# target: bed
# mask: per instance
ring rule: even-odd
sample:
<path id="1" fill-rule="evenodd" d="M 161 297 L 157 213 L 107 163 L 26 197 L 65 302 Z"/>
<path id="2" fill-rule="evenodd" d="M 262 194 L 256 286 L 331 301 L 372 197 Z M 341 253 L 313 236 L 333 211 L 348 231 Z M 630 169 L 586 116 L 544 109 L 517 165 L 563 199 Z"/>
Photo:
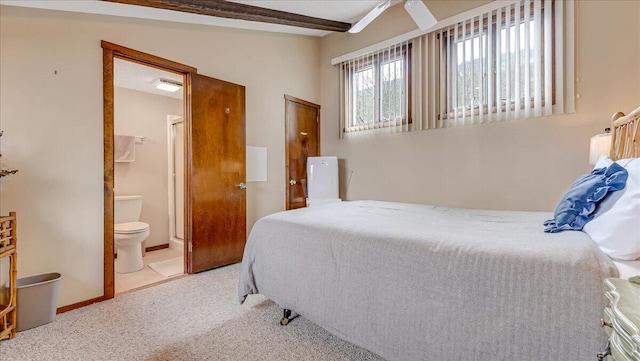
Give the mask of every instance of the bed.
<path id="1" fill-rule="evenodd" d="M 607 346 L 606 335 L 598 325 L 606 304 L 604 279 L 621 275 L 616 265 L 584 232 L 543 233 L 541 224 L 552 215 L 544 212 L 517 212 L 461 209 L 413 204 L 371 201 L 352 201 L 277 213 L 260 219 L 253 228 L 246 245 L 240 274 L 239 297 L 241 304 L 249 294 L 262 294 L 287 310 L 292 310 L 341 338 L 372 351 L 389 360 L 590 360 Z M 640 119 L 640 108 L 629 116 L 615 120 L 621 125 L 614 129 L 613 141 L 616 153 L 637 157 L 638 126 L 627 120 Z M 634 272 L 635 263 L 629 262 L 627 272 Z M 636 147 L 632 153 L 621 149 L 626 146 Z"/>

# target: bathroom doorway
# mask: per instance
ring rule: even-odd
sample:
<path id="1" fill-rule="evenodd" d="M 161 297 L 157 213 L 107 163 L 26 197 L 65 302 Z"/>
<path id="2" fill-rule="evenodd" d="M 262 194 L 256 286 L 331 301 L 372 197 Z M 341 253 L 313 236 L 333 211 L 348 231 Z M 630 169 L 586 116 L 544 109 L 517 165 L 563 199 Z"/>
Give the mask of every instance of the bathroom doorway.
<path id="1" fill-rule="evenodd" d="M 245 86 L 209 77 L 198 73 L 196 68 L 102 40 L 103 60 L 104 200 L 104 296 L 86 302 L 94 302 L 113 298 L 115 294 L 114 189 L 114 142 L 115 104 L 114 87 L 114 61 L 120 59 L 181 75 L 183 80 L 184 154 L 184 260 L 183 269 L 186 274 L 197 273 L 241 261 L 246 239 L 246 162 L 245 121 L 246 117 Z M 167 167 L 159 177 L 167 179 Z M 165 217 L 166 225 L 170 224 L 166 213 Z"/>
<path id="2" fill-rule="evenodd" d="M 183 75 L 122 59 L 114 59 L 114 217 L 115 269 L 115 296 L 185 275 L 184 236 L 184 163 L 185 151 Z"/>

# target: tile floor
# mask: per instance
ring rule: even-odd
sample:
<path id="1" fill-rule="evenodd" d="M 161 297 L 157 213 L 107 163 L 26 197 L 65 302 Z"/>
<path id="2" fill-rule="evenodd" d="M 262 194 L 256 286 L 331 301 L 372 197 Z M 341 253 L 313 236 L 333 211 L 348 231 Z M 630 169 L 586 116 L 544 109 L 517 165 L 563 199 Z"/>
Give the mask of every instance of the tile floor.
<path id="1" fill-rule="evenodd" d="M 147 252 L 143 258 L 144 268 L 137 272 L 121 274 L 116 272 L 115 275 L 115 290 L 116 296 L 121 293 L 134 289 L 170 279 L 181 275 L 166 277 L 148 267 L 148 264 L 180 256 L 183 254 L 173 249 L 167 248 L 155 251 Z"/>

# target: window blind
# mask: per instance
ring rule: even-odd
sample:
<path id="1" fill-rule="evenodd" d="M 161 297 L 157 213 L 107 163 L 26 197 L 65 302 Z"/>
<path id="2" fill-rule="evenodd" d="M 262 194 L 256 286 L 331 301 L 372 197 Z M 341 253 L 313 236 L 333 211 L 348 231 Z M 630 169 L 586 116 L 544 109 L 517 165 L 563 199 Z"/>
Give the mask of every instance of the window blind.
<path id="1" fill-rule="evenodd" d="M 339 87 L 338 91 L 340 102 L 340 136 L 359 134 L 371 134 L 395 132 L 402 132 L 411 130 L 413 121 L 412 100 L 413 83 L 412 74 L 416 71 L 412 69 L 413 40 L 407 40 L 339 63 Z"/>
<path id="2" fill-rule="evenodd" d="M 424 50 L 421 54 L 422 89 L 422 129 L 472 124 L 476 124 L 573 112 L 573 86 L 574 82 L 573 65 L 573 1 L 535 0 L 524 0 L 468 19 L 425 35 L 420 39 Z"/>
<path id="3" fill-rule="evenodd" d="M 493 7 L 452 24 L 448 19 L 442 20 L 443 25 L 432 32 L 388 46 L 361 55 L 338 62 L 340 111 L 339 138 L 367 134 L 389 133 L 486 123 L 574 112 L 574 0 L 520 0 L 501 7 Z"/>

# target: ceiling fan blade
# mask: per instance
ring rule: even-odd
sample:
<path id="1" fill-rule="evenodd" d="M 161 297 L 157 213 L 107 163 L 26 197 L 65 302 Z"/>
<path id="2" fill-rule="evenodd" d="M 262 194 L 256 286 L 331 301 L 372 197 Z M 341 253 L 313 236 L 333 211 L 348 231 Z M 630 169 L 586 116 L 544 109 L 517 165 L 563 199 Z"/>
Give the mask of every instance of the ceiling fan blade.
<path id="1" fill-rule="evenodd" d="M 407 0 L 405 4 L 405 8 L 414 21 L 422 31 L 424 31 L 436 25 L 437 21 L 430 11 L 423 2 L 422 0 Z"/>
<path id="2" fill-rule="evenodd" d="M 350 33 L 358 33 L 366 27 L 370 23 L 389 7 L 391 2 L 390 0 L 386 0 L 378 5 L 372 10 L 364 17 L 351 27 L 348 31 Z"/>

